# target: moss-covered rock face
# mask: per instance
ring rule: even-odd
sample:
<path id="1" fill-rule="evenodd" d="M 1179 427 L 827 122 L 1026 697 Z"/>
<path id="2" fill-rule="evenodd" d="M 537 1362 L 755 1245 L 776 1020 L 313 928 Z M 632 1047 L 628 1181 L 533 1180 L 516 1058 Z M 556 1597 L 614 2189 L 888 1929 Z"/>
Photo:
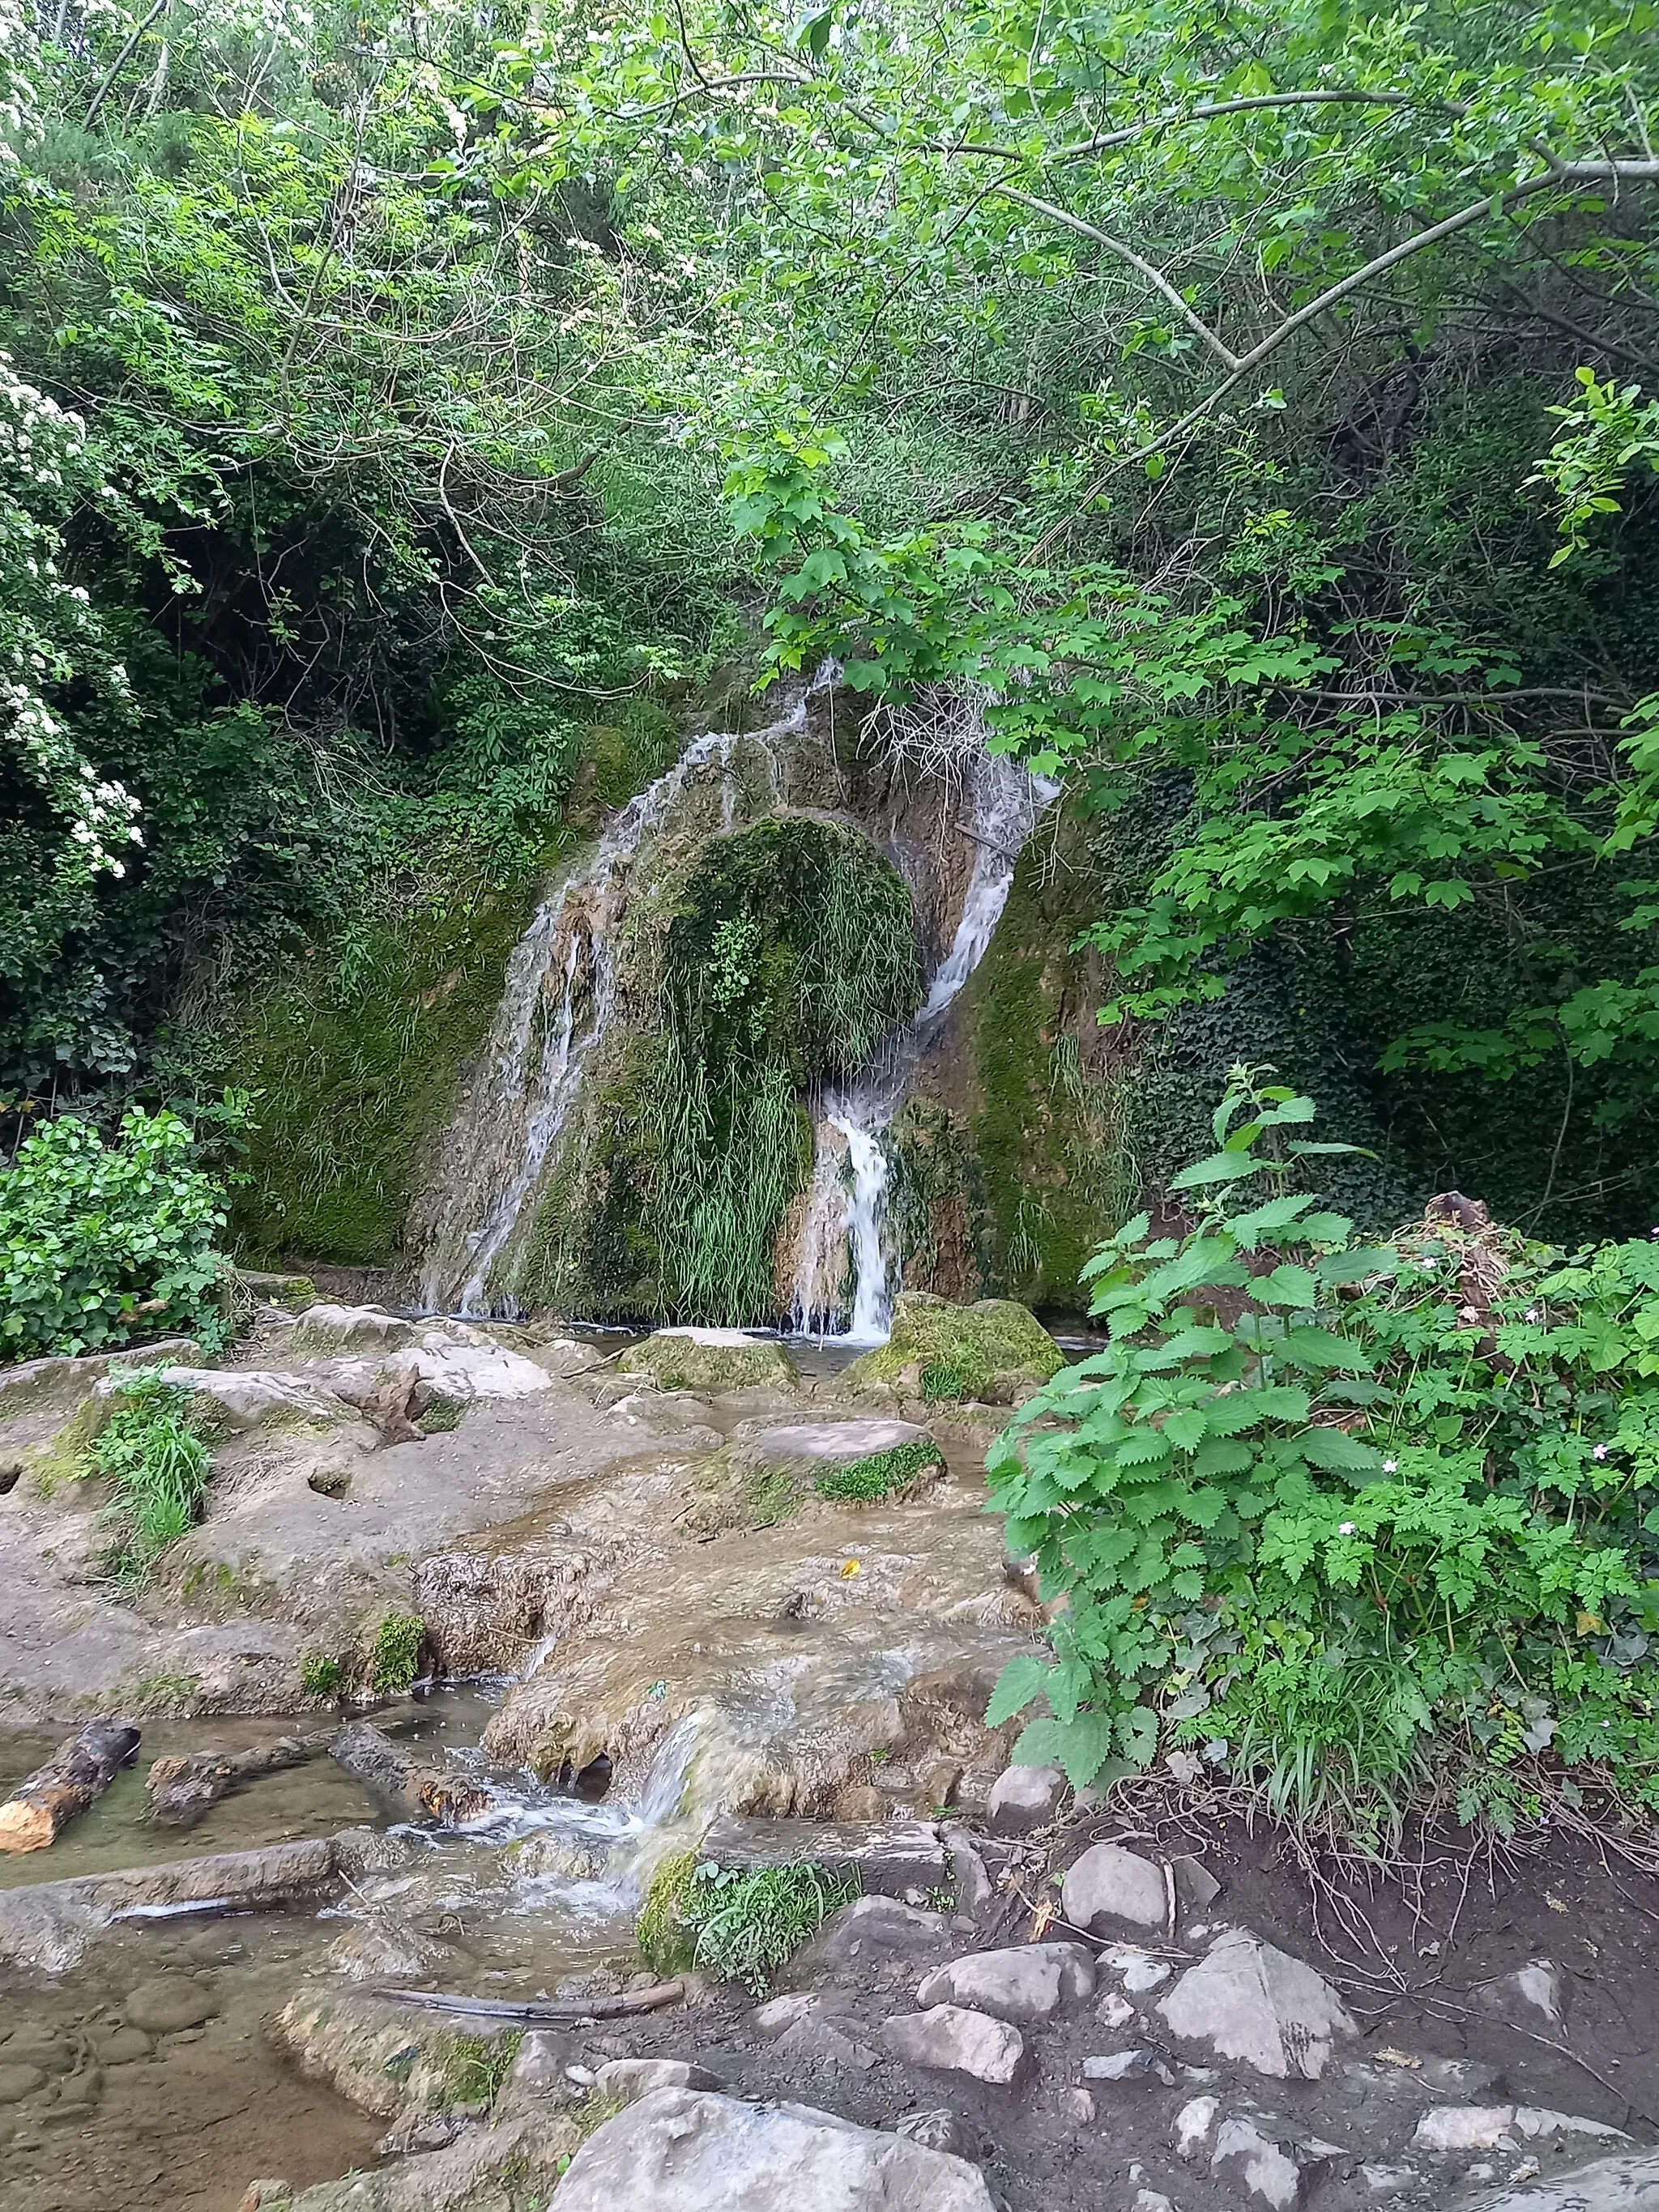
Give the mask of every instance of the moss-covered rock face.
<path id="1" fill-rule="evenodd" d="M 1065 1363 L 1060 1349 L 1027 1308 L 1010 1301 L 990 1298 L 962 1307 L 927 1293 L 908 1292 L 896 1300 L 889 1343 L 852 1363 L 842 1381 L 854 1391 L 874 1384 L 896 1389 L 907 1395 L 945 1402 L 971 1401 L 997 1404 L 1010 1404 L 1048 1380 Z"/>
<path id="2" fill-rule="evenodd" d="M 664 1390 L 716 1391 L 756 1385 L 789 1388 L 799 1381 L 794 1364 L 780 1343 L 749 1337 L 741 1331 L 691 1327 L 659 1330 L 626 1352 L 619 1364 L 621 1372 L 646 1377 Z"/>

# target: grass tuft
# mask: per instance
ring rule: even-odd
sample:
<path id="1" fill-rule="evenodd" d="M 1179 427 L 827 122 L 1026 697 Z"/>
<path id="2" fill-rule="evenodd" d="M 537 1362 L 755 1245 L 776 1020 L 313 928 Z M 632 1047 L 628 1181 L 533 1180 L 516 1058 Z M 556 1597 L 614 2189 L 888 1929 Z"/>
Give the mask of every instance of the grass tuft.
<path id="1" fill-rule="evenodd" d="M 641 1955 L 653 1969 L 668 1974 L 694 1966 L 724 1980 L 738 1982 L 757 1997 L 764 1995 L 772 1977 L 833 1911 L 860 1893 L 855 1872 L 832 1873 L 813 1863 L 754 1870 L 723 1869 L 688 1852 L 664 1863 L 653 1881 L 636 1927 L 636 1938 Z"/>
<path id="2" fill-rule="evenodd" d="M 85 1468 L 112 1483 L 112 1495 L 99 1516 L 99 1524 L 111 1532 L 103 1559 L 104 1571 L 123 1589 L 145 1588 L 161 1554 L 198 1521 L 211 1469 L 211 1455 L 191 1424 L 191 1393 L 162 1380 L 161 1371 L 138 1370 L 124 1380 L 108 1422 L 87 1449 Z"/>
<path id="3" fill-rule="evenodd" d="M 944 1456 L 939 1446 L 930 1438 L 919 1438 L 885 1451 L 873 1454 L 820 1474 L 813 1485 L 818 1496 L 827 1500 L 860 1504 L 884 1502 L 911 1492 L 926 1471 L 944 1468 Z"/>
<path id="4" fill-rule="evenodd" d="M 391 1612 L 380 1620 L 368 1653 L 370 1685 L 380 1694 L 394 1694 L 410 1689 L 417 1677 L 419 1662 L 425 1632 L 423 1621 L 417 1616 Z"/>

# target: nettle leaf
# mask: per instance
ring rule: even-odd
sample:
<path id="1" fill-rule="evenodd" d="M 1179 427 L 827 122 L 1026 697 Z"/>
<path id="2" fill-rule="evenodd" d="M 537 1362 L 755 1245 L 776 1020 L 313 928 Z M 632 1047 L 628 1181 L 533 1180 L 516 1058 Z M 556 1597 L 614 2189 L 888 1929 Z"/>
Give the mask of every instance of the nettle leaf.
<path id="1" fill-rule="evenodd" d="M 1273 1269 L 1269 1274 L 1251 1283 L 1249 1294 L 1254 1301 L 1263 1304 L 1311 1311 L 1317 1304 L 1319 1286 L 1315 1276 L 1307 1267 L 1293 1263 L 1282 1263 Z"/>
<path id="2" fill-rule="evenodd" d="M 1329 1472 L 1347 1474 L 1376 1474 L 1382 1473 L 1382 1455 L 1374 1448 L 1338 1429 L 1315 1427 L 1296 1440 L 1305 1460 L 1312 1465 Z"/>
<path id="3" fill-rule="evenodd" d="M 1280 1352 L 1301 1366 L 1339 1370 L 1354 1374 L 1370 1371 L 1375 1365 L 1375 1357 L 1352 1341 L 1314 1325 L 1298 1325 L 1287 1328 L 1281 1341 Z"/>
<path id="4" fill-rule="evenodd" d="M 1022 1733 L 1014 1747 L 1013 1763 L 1022 1765 L 1059 1765 L 1076 1790 L 1085 1788 L 1096 1781 L 1113 1750 L 1118 1734 L 1112 1715 L 1092 1711 L 1079 1714 L 1069 1724 L 1048 1718 L 1030 1723 Z"/>
<path id="5" fill-rule="evenodd" d="M 1164 1423 L 1163 1434 L 1176 1446 L 1184 1451 L 1191 1451 L 1202 1441 L 1207 1431 L 1207 1419 L 1204 1411 L 1195 1407 L 1182 1409 L 1170 1415 Z"/>
<path id="6" fill-rule="evenodd" d="M 1113 1448 L 1116 1462 L 1124 1467 L 1158 1467 L 1171 1455 L 1171 1444 L 1164 1434 L 1148 1426 L 1140 1426 Z"/>
<path id="7" fill-rule="evenodd" d="M 1046 1689 L 1050 1669 L 1048 1662 L 1032 1654 L 1015 1658 L 1005 1668 L 994 1689 L 985 1715 L 987 1726 L 998 1727 L 1035 1701 Z"/>
<path id="8" fill-rule="evenodd" d="M 1245 1472 L 1254 1464 L 1256 1455 L 1253 1446 L 1230 1437 L 1210 1436 L 1194 1456 L 1193 1472 L 1206 1480 L 1217 1476 Z M 1207 1425 L 1214 1428 L 1213 1407 L 1206 1416 Z"/>
<path id="9" fill-rule="evenodd" d="M 1169 1187 L 1171 1191 L 1185 1190 L 1242 1180 L 1263 1171 L 1267 1164 L 1243 1153 L 1220 1152 L 1209 1156 L 1182 1170 L 1171 1178 Z"/>
<path id="10" fill-rule="evenodd" d="M 1212 1326 L 1196 1326 L 1179 1330 L 1165 1340 L 1160 1349 L 1165 1358 L 1179 1362 L 1221 1354 L 1231 1349 L 1234 1340 L 1229 1330 Z"/>

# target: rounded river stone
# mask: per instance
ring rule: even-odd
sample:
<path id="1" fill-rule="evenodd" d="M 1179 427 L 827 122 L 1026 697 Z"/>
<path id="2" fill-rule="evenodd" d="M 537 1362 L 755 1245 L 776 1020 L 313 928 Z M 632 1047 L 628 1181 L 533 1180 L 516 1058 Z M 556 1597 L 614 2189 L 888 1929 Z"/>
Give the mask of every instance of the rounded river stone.
<path id="1" fill-rule="evenodd" d="M 125 2014 L 130 2026 L 149 2033 L 164 2034 L 196 2028 L 219 2011 L 217 2001 L 211 1992 L 195 1982 L 181 1978 L 161 1978 L 138 1984 L 126 2001 Z"/>

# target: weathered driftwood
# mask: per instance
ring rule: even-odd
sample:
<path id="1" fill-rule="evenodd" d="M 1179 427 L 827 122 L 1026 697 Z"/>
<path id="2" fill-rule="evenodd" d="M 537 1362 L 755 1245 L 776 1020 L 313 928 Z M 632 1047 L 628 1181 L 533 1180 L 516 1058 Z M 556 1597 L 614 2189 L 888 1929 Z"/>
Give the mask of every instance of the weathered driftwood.
<path id="1" fill-rule="evenodd" d="M 619 2017 L 652 2011 L 681 2001 L 684 1995 L 684 1983 L 677 1978 L 639 1990 L 616 1995 L 526 2002 L 468 1996 L 459 1993 L 428 1992 L 390 1986 L 376 1989 L 373 1995 L 409 2008 L 538 2024 Z"/>
<path id="2" fill-rule="evenodd" d="M 461 1826 L 489 1813 L 493 1802 L 489 1793 L 453 1771 L 423 1765 L 410 1759 L 383 1732 L 370 1723 L 351 1723 L 335 1735 L 329 1745 L 330 1755 L 371 1795 L 388 1809 L 404 1817 L 428 1817 L 447 1826 Z"/>
<path id="3" fill-rule="evenodd" d="M 136 1753 L 140 1741 L 139 1730 L 110 1720 L 97 1720 L 62 1745 L 46 1764 L 27 1777 L 0 1807 L 0 1852 L 20 1853 L 48 1847 L 70 1820 L 88 1809 L 109 1787 L 120 1770 Z"/>
<path id="4" fill-rule="evenodd" d="M 163 1826 L 192 1826 L 222 1797 L 255 1778 L 303 1763 L 326 1751 L 335 1732 L 331 1728 L 301 1736 L 286 1736 L 243 1752 L 205 1752 L 184 1757 L 165 1756 L 153 1761 L 146 1780 L 149 1819 Z"/>

